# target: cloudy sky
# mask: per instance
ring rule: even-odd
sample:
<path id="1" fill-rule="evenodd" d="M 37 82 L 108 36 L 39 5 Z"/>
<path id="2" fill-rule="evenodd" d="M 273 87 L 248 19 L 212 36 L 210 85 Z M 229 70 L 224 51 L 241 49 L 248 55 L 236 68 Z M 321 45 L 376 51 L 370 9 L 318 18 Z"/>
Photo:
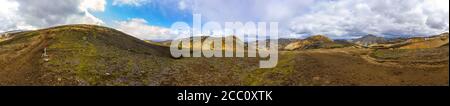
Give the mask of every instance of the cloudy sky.
<path id="1" fill-rule="evenodd" d="M 192 13 L 202 14 L 202 21 L 232 22 L 237 21 L 244 22 L 248 21 L 261 22 L 279 22 L 280 37 L 289 37 L 300 38 L 311 35 L 320 34 L 324 34 L 333 38 L 350 38 L 370 34 L 389 37 L 402 36 L 420 36 L 437 34 L 449 31 L 449 0 L 0 0 L 0 32 L 15 30 L 30 30 L 68 24 L 94 24 L 106 26 L 118 29 L 136 37 L 143 39 L 163 40 L 174 38 L 170 33 L 169 28 L 173 22 L 182 21 L 192 23 Z"/>

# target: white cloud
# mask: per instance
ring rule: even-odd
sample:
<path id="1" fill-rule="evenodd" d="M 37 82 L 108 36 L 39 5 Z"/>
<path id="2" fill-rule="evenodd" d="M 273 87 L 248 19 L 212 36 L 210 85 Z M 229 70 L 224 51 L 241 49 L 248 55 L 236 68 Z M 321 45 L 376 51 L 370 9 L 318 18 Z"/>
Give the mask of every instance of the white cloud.
<path id="1" fill-rule="evenodd" d="M 88 10 L 95 11 L 103 11 L 101 12 L 105 11 L 105 9 L 106 1 L 104 0 L 83 0 L 81 3 L 80 8 L 81 10 L 88 11 Z"/>
<path id="2" fill-rule="evenodd" d="M 17 29 L 18 26 L 17 23 L 15 23 L 19 17 L 18 17 L 15 15 L 14 15 L 18 10 L 18 6 L 20 5 L 16 2 L 12 2 L 8 0 L 0 0 L 0 4 L 2 4 L 2 6 L 0 6 L 0 32 L 4 32 L 5 31 Z"/>
<path id="3" fill-rule="evenodd" d="M 246 22 L 250 21 L 255 22 L 279 22 L 281 36 L 289 36 L 289 28 L 288 24 L 290 20 L 296 16 L 305 12 L 309 6 L 318 1 L 312 0 L 243 0 L 190 0 L 185 2 L 193 13 L 202 14 L 202 21 L 231 22 L 239 21 L 242 22 Z"/>
<path id="4" fill-rule="evenodd" d="M 371 1 L 363 0 L 340 0 L 342 1 L 324 2 L 312 6 L 311 12 L 297 17 L 290 23 L 291 28 L 294 32 L 312 34 L 325 34 L 333 36 L 360 36 L 366 34 L 375 34 L 388 36 L 397 35 L 429 35 L 441 33 L 447 30 L 448 32 L 449 22 L 449 13 L 448 0 L 375 0 Z"/>
<path id="5" fill-rule="evenodd" d="M 388 35 L 428 35 L 440 33 L 449 30 L 449 0 L 345 0 L 240 0 L 161 0 L 157 1 L 147 0 L 112 0 L 112 4 L 118 6 L 126 5 L 137 6 L 143 6 L 150 5 L 159 9 L 162 13 L 168 17 L 178 17 L 179 13 L 189 12 L 202 14 L 202 22 L 211 21 L 225 22 L 234 21 L 248 22 L 247 21 L 279 22 L 280 32 L 280 36 L 288 36 L 290 37 L 313 34 L 325 34 L 336 37 L 357 36 L 368 34 Z M 18 29 L 27 29 L 40 28 L 64 24 L 84 23 L 93 24 L 103 24 L 103 21 L 94 16 L 91 12 L 101 12 L 105 11 L 106 0 L 0 0 L 0 31 L 4 31 Z M 147 25 L 146 21 L 138 21 L 137 19 L 113 23 L 116 24 L 142 26 L 134 29 L 147 29 L 152 26 Z M 133 32 L 141 38 L 148 38 L 137 31 Z M 146 32 L 147 35 L 153 35 L 149 32 Z M 155 36 L 159 34 L 152 33 Z"/>
<path id="6" fill-rule="evenodd" d="M 171 29 L 154 26 L 147 25 L 148 22 L 146 20 L 138 18 L 134 18 L 126 21 L 115 21 L 113 27 L 128 34 L 140 39 L 149 40 L 167 40 L 177 37 L 172 34 L 171 34 L 170 30 Z"/>
<path id="7" fill-rule="evenodd" d="M 186 0 L 180 0 L 178 3 L 178 8 L 181 10 L 186 10 L 187 9 L 187 5 L 185 1 Z"/>
<path id="8" fill-rule="evenodd" d="M 0 0 L 0 4 L 2 4 L 2 7 L 0 7 L 0 31 L 17 30 L 30 30 L 39 28 L 43 28 L 57 25 L 72 24 L 103 24 L 103 21 L 92 15 L 91 12 L 101 12 L 105 10 L 106 0 Z"/>
<path id="9" fill-rule="evenodd" d="M 67 17 L 66 22 L 63 23 L 66 24 L 89 24 L 100 25 L 104 25 L 104 22 L 100 19 L 99 19 L 91 14 L 92 13 L 87 12 L 83 12 L 85 13 L 78 15 L 74 15 Z"/>
<path id="10" fill-rule="evenodd" d="M 440 33 L 448 30 L 449 22 L 449 8 L 448 4 L 449 0 L 243 0 L 188 0 L 185 4 L 193 7 L 188 9 L 192 9 L 193 13 L 201 13 L 204 21 L 217 21 L 221 22 L 232 21 L 239 21 L 243 22 L 250 21 L 274 21 L 279 22 L 281 36 L 304 35 L 302 34 L 291 34 L 294 33 L 303 33 L 307 35 L 314 34 L 326 34 L 335 37 L 345 37 L 358 36 L 368 34 L 376 34 L 388 36 L 393 35 L 428 35 Z"/>
<path id="11" fill-rule="evenodd" d="M 184 11 L 188 11 L 195 14 L 201 14 L 203 23 L 205 23 L 209 21 L 213 21 L 221 23 L 228 22 L 243 22 L 243 23 L 251 21 L 256 23 L 257 22 L 279 22 L 280 32 L 280 36 L 286 37 L 290 37 L 289 26 L 288 27 L 289 20 L 300 14 L 305 12 L 307 7 L 311 5 L 316 2 L 315 0 L 164 0 L 164 2 L 174 2 L 179 5 L 177 5 L 179 10 Z M 167 3 L 160 3 L 163 4 Z M 161 5 L 164 6 L 168 5 Z"/>
<path id="12" fill-rule="evenodd" d="M 149 3 L 152 1 L 150 0 L 113 0 L 113 1 L 112 5 L 117 6 L 129 5 L 134 6 L 141 6 L 147 3 Z"/>

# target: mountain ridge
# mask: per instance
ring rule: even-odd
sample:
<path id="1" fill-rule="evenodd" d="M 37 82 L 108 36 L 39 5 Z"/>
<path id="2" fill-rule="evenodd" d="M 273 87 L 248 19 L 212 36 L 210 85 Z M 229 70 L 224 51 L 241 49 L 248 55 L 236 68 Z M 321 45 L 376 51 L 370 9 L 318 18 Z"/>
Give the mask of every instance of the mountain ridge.
<path id="1" fill-rule="evenodd" d="M 81 85 L 91 83 L 95 83 L 102 78 L 95 77 L 90 71 L 95 70 L 106 70 L 129 71 L 133 69 L 120 69 L 128 65 L 116 62 L 125 62 L 122 60 L 129 60 L 131 67 L 138 68 L 142 68 L 142 66 L 134 66 L 143 61 L 148 61 L 142 63 L 155 63 L 156 60 L 163 61 L 171 59 L 169 49 L 164 47 L 152 45 L 114 29 L 100 26 L 86 25 L 66 25 L 22 33 L 18 33 L 12 38 L 8 40 L 0 42 L 0 56 L 2 60 L 0 64 L 3 69 L 0 75 L 8 77 L 0 78 L 0 82 L 4 82 L 7 84 L 41 84 L 43 85 L 55 83 L 56 84 L 60 83 Z M 55 74 L 60 74 L 67 77 L 51 78 Z M 110 74 L 114 72 L 100 72 L 93 73 L 102 74 Z M 111 61 L 116 59 L 122 61 Z M 140 60 L 145 58 L 147 60 Z M 41 77 L 43 76 L 50 76 L 48 77 Z"/>

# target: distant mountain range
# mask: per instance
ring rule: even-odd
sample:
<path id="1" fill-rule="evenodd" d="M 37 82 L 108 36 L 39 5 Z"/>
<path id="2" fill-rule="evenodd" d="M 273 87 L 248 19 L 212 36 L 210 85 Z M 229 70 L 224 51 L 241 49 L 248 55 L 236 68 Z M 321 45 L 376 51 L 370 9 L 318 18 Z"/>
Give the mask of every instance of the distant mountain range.
<path id="1" fill-rule="evenodd" d="M 305 49 L 309 49 L 326 48 L 333 48 L 342 46 L 334 42 L 329 38 L 323 35 L 316 35 L 307 38 L 303 40 L 293 42 L 284 47 L 285 50 L 292 50 Z"/>
<path id="2" fill-rule="evenodd" d="M 359 45 L 367 47 L 373 44 L 375 44 L 384 43 L 388 41 L 386 39 L 382 37 L 378 37 L 374 35 L 369 34 L 369 35 L 364 36 L 360 38 L 352 40 L 350 41 L 352 42 Z"/>
<path id="3" fill-rule="evenodd" d="M 13 31 L 0 32 L 0 35 L 11 34 L 22 32 L 30 31 L 28 30 L 11 30 Z"/>
<path id="4" fill-rule="evenodd" d="M 406 38 L 398 39 L 388 42 L 370 45 L 371 48 L 388 49 L 388 48 L 407 49 L 419 49 L 434 48 L 443 46 L 448 45 L 449 41 L 449 34 L 447 33 L 442 33 L 442 34 L 430 36 L 431 37 L 420 37 Z"/>
<path id="5" fill-rule="evenodd" d="M 282 38 L 278 39 L 279 50 L 286 50 L 290 51 L 294 50 L 317 49 L 322 49 L 343 48 L 347 47 L 364 48 L 397 48 L 403 46 L 417 43 L 422 41 L 433 42 L 439 42 L 438 45 L 449 43 L 444 39 L 448 38 L 448 33 L 443 33 L 443 34 L 427 37 L 423 37 L 401 38 L 389 38 L 379 37 L 371 34 L 364 36 L 360 38 L 347 40 L 345 39 L 339 39 L 333 40 L 329 38 L 324 35 L 319 35 L 311 36 L 305 39 L 298 39 L 292 38 L 288 39 L 286 38 Z M 153 44 L 161 45 L 166 46 L 170 46 L 172 40 L 159 42 L 147 41 Z M 244 42 L 238 39 L 238 44 L 245 44 L 247 48 L 248 44 L 257 43 L 255 42 Z M 440 41 L 434 40 L 429 40 L 437 37 L 441 37 L 445 40 Z M 201 45 L 201 42 L 194 42 L 194 46 L 196 47 Z M 210 38 L 205 36 L 200 39 Z M 405 48 L 412 48 L 407 46 Z M 416 44 L 419 45 L 421 44 Z"/>

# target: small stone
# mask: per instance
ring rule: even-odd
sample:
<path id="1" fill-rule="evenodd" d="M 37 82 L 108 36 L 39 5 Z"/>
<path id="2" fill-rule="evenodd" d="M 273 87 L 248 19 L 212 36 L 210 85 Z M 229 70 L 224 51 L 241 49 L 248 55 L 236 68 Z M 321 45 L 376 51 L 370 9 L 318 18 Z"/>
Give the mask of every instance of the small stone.
<path id="1" fill-rule="evenodd" d="M 315 81 L 320 80 L 320 77 L 313 77 L 313 81 L 314 79 Z"/>
<path id="2" fill-rule="evenodd" d="M 106 73 L 104 74 L 110 76 L 112 74 L 108 73 Z"/>
<path id="3" fill-rule="evenodd" d="M 44 57 L 44 62 L 49 62 L 50 60 L 51 59 L 45 58 Z"/>
<path id="4" fill-rule="evenodd" d="M 62 81 L 62 78 L 57 78 L 57 81 Z"/>

